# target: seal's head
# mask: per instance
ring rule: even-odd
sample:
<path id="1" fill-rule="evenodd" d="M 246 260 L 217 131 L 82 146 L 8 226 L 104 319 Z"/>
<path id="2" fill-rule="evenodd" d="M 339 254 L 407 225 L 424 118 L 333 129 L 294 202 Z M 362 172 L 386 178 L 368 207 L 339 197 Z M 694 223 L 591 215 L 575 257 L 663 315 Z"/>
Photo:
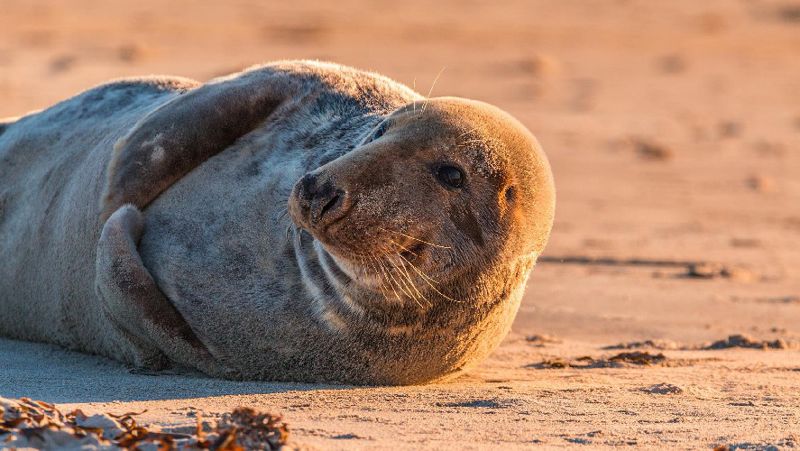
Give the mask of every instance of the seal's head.
<path id="1" fill-rule="evenodd" d="M 457 98 L 442 97 L 404 106 L 388 116 L 351 152 L 305 175 L 295 185 L 289 201 L 289 211 L 295 223 L 315 237 L 336 260 L 344 271 L 360 285 L 382 291 L 386 299 L 402 301 L 426 291 L 438 293 L 425 299 L 456 297 L 457 293 L 445 289 L 451 281 L 466 275 L 479 276 L 478 268 L 497 266 L 497 262 L 527 258 L 532 263 L 545 246 L 553 222 L 555 195 L 550 167 L 536 140 L 526 128 L 508 114 L 488 104 Z"/>

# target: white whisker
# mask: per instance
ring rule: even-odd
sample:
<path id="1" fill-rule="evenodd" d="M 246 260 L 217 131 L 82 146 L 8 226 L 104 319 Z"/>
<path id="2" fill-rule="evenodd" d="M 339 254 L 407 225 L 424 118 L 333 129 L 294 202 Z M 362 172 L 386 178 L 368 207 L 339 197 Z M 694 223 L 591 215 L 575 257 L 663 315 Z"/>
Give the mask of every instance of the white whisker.
<path id="1" fill-rule="evenodd" d="M 426 96 L 426 99 L 421 109 L 421 113 L 423 113 L 430 99 L 430 95 L 431 95 L 437 82 L 444 71 L 445 71 L 446 67 L 444 65 L 435 78 Z"/>
<path id="2" fill-rule="evenodd" d="M 395 233 L 406 237 L 416 241 L 436 247 L 441 248 L 447 249 L 451 249 L 451 247 L 437 244 L 422 240 L 413 236 L 406 234 L 402 232 L 394 231 L 382 228 L 383 227 L 377 227 L 380 229 L 386 232 L 391 233 Z"/>

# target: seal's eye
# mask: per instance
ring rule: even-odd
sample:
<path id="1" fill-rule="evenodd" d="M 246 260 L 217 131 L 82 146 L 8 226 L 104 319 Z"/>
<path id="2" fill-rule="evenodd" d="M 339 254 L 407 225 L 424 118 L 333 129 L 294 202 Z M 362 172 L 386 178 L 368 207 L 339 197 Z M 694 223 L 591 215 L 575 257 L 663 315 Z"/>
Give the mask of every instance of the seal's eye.
<path id="1" fill-rule="evenodd" d="M 454 166 L 448 165 L 441 165 L 436 172 L 436 176 L 440 183 L 450 188 L 459 188 L 463 186 L 465 180 L 465 176 L 462 170 Z"/>

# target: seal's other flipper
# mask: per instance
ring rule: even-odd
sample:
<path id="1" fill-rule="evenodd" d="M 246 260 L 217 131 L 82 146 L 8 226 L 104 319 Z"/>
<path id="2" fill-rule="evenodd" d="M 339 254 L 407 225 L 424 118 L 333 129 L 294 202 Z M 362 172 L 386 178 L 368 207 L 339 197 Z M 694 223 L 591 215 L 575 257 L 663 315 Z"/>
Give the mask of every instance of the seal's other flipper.
<path id="1" fill-rule="evenodd" d="M 137 366 L 152 369 L 161 369 L 168 365 L 169 361 L 198 369 L 211 375 L 226 376 L 224 372 L 179 313 L 159 289 L 151 275 L 144 266 L 137 249 L 137 243 L 143 231 L 143 218 L 141 213 L 132 205 L 124 205 L 112 214 L 105 224 L 98 244 L 96 264 L 96 291 L 102 303 L 103 312 L 113 325 L 121 342 L 120 357 Z"/>
<path id="2" fill-rule="evenodd" d="M 177 180 L 206 160 L 233 144 L 238 138 L 251 131 L 266 119 L 288 99 L 294 98 L 303 84 L 285 72 L 260 69 L 231 78 L 212 82 L 187 92 L 168 102 L 147 115 L 124 137 L 115 144 L 113 157 L 109 166 L 107 180 L 100 207 L 102 220 L 106 219 L 123 204 L 130 203 L 141 209 Z"/>

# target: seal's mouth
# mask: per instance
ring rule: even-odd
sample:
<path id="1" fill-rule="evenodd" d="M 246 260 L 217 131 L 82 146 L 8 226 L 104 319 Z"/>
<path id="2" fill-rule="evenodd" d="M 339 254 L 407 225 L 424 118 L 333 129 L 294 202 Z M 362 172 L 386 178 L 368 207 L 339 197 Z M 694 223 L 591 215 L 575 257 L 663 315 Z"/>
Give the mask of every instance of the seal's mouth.
<path id="1" fill-rule="evenodd" d="M 425 246 L 423 243 L 409 243 L 408 245 L 404 246 L 400 249 L 399 255 L 408 260 L 417 260 L 422 254 L 424 250 Z"/>
<path id="2" fill-rule="evenodd" d="M 345 287 L 350 280 L 357 286 L 378 293 L 377 299 L 385 299 L 392 303 L 397 303 L 429 306 L 432 298 L 437 296 L 441 272 L 442 252 L 449 247 L 435 236 L 436 221 L 422 219 L 417 193 L 399 194 L 381 184 L 365 183 L 365 172 L 350 173 L 323 167 L 305 175 L 296 182 L 288 201 L 288 210 L 294 225 L 315 239 L 318 253 L 326 259 L 323 266 L 332 278 L 332 261 L 348 280 L 338 284 Z"/>

